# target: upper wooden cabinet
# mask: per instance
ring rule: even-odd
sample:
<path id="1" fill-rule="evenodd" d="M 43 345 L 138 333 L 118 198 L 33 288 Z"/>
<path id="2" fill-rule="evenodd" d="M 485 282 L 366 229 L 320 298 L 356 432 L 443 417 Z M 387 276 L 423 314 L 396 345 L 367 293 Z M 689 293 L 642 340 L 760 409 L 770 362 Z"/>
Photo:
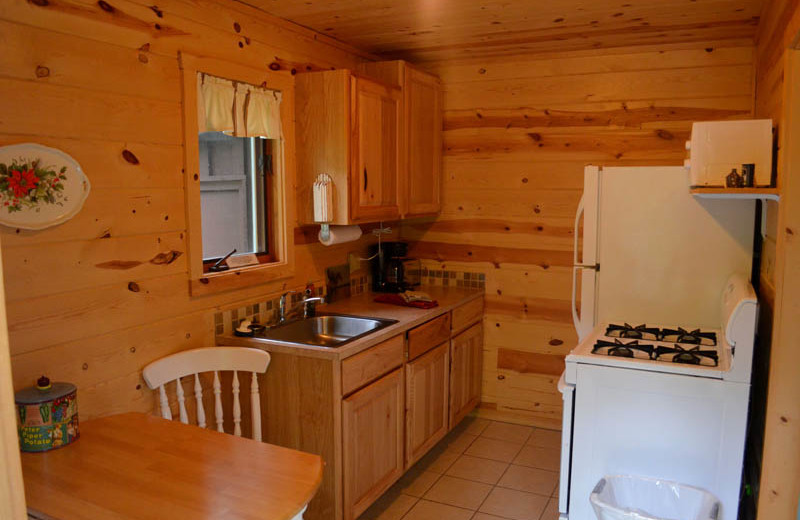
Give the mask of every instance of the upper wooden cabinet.
<path id="1" fill-rule="evenodd" d="M 439 79 L 407 66 L 404 69 L 404 102 L 405 158 L 406 174 L 400 176 L 401 184 L 401 211 L 404 217 L 413 217 L 439 214 L 441 207 L 442 143 L 442 123 L 441 90 Z"/>
<path id="2" fill-rule="evenodd" d="M 352 150 L 350 176 L 350 212 L 351 222 L 393 219 L 399 217 L 398 178 L 400 171 L 400 147 L 402 112 L 401 93 L 396 90 L 366 79 L 355 77 L 351 79 L 352 91 L 351 121 L 352 129 Z"/>
<path id="3" fill-rule="evenodd" d="M 398 197 L 398 177 L 401 167 L 400 155 L 402 132 L 402 89 L 358 76 L 346 69 L 303 74 L 296 77 L 296 117 L 298 220 L 300 224 L 313 224 L 313 184 L 318 174 L 327 173 L 332 177 L 334 185 L 334 224 L 348 224 L 397 219 L 400 215 L 400 205 Z"/>
<path id="4" fill-rule="evenodd" d="M 403 93 L 403 131 L 401 173 L 399 177 L 400 208 L 403 218 L 436 215 L 441 211 L 442 142 L 442 95 L 441 82 L 437 77 L 419 70 L 402 60 L 382 62 L 371 62 L 362 64 L 359 70 L 368 76 L 376 78 L 385 83 L 402 87 Z"/>
<path id="5" fill-rule="evenodd" d="M 400 218 L 436 215 L 441 210 L 442 118 L 441 86 L 438 78 L 413 68 L 403 61 L 365 63 L 357 73 L 345 69 L 296 75 L 296 123 L 298 224 L 314 224 L 312 185 L 319 174 L 328 173 L 334 181 L 334 224 L 349 224 L 394 220 Z"/>

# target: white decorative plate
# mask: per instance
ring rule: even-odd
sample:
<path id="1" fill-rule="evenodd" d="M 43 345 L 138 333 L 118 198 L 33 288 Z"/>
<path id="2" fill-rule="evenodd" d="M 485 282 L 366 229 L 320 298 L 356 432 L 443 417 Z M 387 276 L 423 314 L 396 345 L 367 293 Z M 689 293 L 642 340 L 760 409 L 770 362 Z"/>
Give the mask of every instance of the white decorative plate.
<path id="1" fill-rule="evenodd" d="M 37 230 L 64 223 L 76 215 L 81 209 L 90 191 L 90 183 L 77 162 L 69 155 L 59 150 L 33 143 L 26 143 L 0 147 L 0 224 L 10 227 Z"/>

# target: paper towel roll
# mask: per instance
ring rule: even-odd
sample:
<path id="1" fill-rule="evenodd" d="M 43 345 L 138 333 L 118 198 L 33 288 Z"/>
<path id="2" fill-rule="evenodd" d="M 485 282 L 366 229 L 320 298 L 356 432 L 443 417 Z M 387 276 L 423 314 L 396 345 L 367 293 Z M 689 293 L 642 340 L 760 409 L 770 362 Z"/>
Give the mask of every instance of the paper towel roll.
<path id="1" fill-rule="evenodd" d="M 361 228 L 357 225 L 350 225 L 346 226 L 342 225 L 330 225 L 330 235 L 326 241 L 322 239 L 321 229 L 318 236 L 321 243 L 327 246 L 354 241 L 361 237 L 362 233 Z"/>

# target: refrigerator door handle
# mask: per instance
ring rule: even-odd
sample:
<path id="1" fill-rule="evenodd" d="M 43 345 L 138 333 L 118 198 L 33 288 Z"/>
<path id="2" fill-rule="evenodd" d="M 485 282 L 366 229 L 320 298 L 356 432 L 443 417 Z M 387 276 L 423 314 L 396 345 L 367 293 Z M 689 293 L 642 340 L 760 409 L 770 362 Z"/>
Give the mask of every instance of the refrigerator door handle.
<path id="1" fill-rule="evenodd" d="M 580 267 L 574 265 L 573 270 L 572 284 L 571 303 L 571 309 L 574 327 L 579 334 L 581 330 L 580 323 L 580 318 L 578 314 L 576 302 L 577 286 L 577 278 Z"/>
<path id="2" fill-rule="evenodd" d="M 579 230 L 580 219 L 582 214 L 584 213 L 584 196 L 582 195 L 579 201 L 576 213 L 574 224 L 574 247 L 573 251 L 574 255 L 574 259 L 573 264 L 577 265 L 580 263 L 578 258 Z M 573 285 L 573 301 L 574 299 L 574 283 Z"/>

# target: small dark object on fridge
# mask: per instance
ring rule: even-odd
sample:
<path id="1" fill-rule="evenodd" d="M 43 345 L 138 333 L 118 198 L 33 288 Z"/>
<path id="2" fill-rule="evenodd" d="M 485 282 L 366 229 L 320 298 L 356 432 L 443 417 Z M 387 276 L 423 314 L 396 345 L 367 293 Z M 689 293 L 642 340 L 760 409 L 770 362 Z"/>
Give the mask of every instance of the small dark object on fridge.
<path id="1" fill-rule="evenodd" d="M 743 187 L 743 182 L 742 177 L 738 174 L 736 169 L 734 167 L 726 178 L 726 187 L 731 188 Z"/>
<path id="2" fill-rule="evenodd" d="M 742 165 L 741 169 L 742 173 L 742 181 L 744 187 L 754 187 L 754 174 L 755 164 L 751 163 L 743 164 Z"/>

